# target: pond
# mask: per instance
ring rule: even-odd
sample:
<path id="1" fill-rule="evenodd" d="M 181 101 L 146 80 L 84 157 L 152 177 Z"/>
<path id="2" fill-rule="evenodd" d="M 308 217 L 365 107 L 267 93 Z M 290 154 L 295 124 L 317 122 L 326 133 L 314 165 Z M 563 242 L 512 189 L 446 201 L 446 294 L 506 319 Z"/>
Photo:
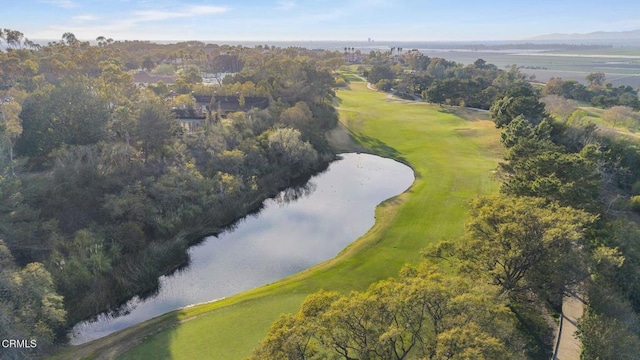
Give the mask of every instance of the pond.
<path id="1" fill-rule="evenodd" d="M 189 249 L 190 262 L 187 267 L 170 275 L 161 277 L 158 291 L 154 296 L 143 299 L 135 297 L 128 302 L 120 316 L 101 315 L 94 321 L 86 321 L 75 325 L 70 334 L 71 344 L 78 345 L 107 335 L 173 310 L 194 304 L 220 299 L 247 290 L 276 281 L 334 257 L 349 244 L 367 232 L 375 222 L 374 214 L 375 208 L 379 203 L 404 191 L 412 184 L 414 177 L 413 171 L 405 165 L 392 160 L 372 155 L 351 153 L 341 155 L 340 159 L 330 164 L 327 170 L 311 178 L 304 187 L 286 189 L 274 198 L 266 200 L 261 212 L 246 217 L 231 228 L 216 236 L 211 236 Z"/>

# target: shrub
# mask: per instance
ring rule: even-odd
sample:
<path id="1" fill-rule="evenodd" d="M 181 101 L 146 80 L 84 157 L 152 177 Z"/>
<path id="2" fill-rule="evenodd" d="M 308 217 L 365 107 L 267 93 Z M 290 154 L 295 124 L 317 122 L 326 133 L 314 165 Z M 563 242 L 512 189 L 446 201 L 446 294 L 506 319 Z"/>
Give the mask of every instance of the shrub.
<path id="1" fill-rule="evenodd" d="M 379 90 L 384 91 L 390 91 L 393 85 L 392 81 L 388 79 L 382 79 L 376 83 L 376 86 Z"/>
<path id="2" fill-rule="evenodd" d="M 630 200 L 629 201 L 629 206 L 631 209 L 632 210 L 636 212 L 640 212 L 640 195 L 635 195 L 637 196 L 632 196 Z"/>

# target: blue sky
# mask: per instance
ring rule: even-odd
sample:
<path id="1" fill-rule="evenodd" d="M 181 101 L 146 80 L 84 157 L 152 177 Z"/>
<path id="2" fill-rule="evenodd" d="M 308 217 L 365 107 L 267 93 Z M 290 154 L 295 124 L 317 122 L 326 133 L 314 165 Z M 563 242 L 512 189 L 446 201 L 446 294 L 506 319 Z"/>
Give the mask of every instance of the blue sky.
<path id="1" fill-rule="evenodd" d="M 23 0 L 19 1 L 3 1 L 0 27 L 21 30 L 29 39 L 60 39 L 63 33 L 72 31 L 79 39 L 90 40 L 102 35 L 118 40 L 354 40 L 441 41 L 488 40 L 518 40 L 549 33 L 586 33 L 596 31 L 623 31 L 640 29 L 640 1 L 602 0 L 498 0 L 494 1 L 470 0 L 270 0 L 264 1 L 212 0 L 208 1 L 196 0 L 177 1 L 165 0 Z"/>

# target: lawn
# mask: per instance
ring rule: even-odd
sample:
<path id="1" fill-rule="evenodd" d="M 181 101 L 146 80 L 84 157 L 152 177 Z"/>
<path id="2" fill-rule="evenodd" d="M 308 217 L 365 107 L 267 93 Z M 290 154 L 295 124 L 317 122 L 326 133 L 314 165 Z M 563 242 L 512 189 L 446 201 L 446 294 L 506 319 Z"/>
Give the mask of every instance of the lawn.
<path id="1" fill-rule="evenodd" d="M 455 239 L 462 234 L 469 200 L 475 196 L 496 192 L 499 184 L 491 178 L 501 156 L 499 134 L 484 112 L 401 101 L 367 89 L 364 83 L 352 77 L 350 89 L 338 91 L 341 123 L 333 137 L 337 148 L 345 150 L 361 150 L 397 159 L 411 166 L 416 174 L 416 181 L 406 192 L 381 204 L 376 211 L 376 223 L 369 232 L 346 248 L 335 258 L 298 274 L 266 286 L 217 302 L 176 311 L 111 336 L 62 353 L 61 358 L 75 358 L 116 355 L 128 350 L 120 359 L 241 359 L 249 354 L 280 313 L 296 312 L 306 295 L 321 289 L 345 292 L 365 289 L 370 283 L 395 275 L 406 262 L 417 263 L 421 258 L 420 251 L 429 244 L 445 239 Z"/>

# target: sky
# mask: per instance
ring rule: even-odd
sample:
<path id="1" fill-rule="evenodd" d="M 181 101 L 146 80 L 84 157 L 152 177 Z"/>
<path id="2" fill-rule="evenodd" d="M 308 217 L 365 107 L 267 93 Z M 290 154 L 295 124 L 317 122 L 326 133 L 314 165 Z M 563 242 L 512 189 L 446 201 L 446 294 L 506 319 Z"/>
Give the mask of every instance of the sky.
<path id="1" fill-rule="evenodd" d="M 430 41 L 524 40 L 534 36 L 555 33 L 587 33 L 597 31 L 624 31 L 640 29 L 640 1 L 634 0 L 443 0 L 235 0 L 188 0 L 184 1 L 162 0 L 24 0 L 18 1 L 0 0 L 2 12 L 0 27 L 22 31 L 28 39 L 59 40 L 64 32 L 72 32 L 79 40 L 93 40 L 99 36 L 121 40 L 151 40 L 284 41 L 291 40 L 308 41 L 335 40 Z"/>

